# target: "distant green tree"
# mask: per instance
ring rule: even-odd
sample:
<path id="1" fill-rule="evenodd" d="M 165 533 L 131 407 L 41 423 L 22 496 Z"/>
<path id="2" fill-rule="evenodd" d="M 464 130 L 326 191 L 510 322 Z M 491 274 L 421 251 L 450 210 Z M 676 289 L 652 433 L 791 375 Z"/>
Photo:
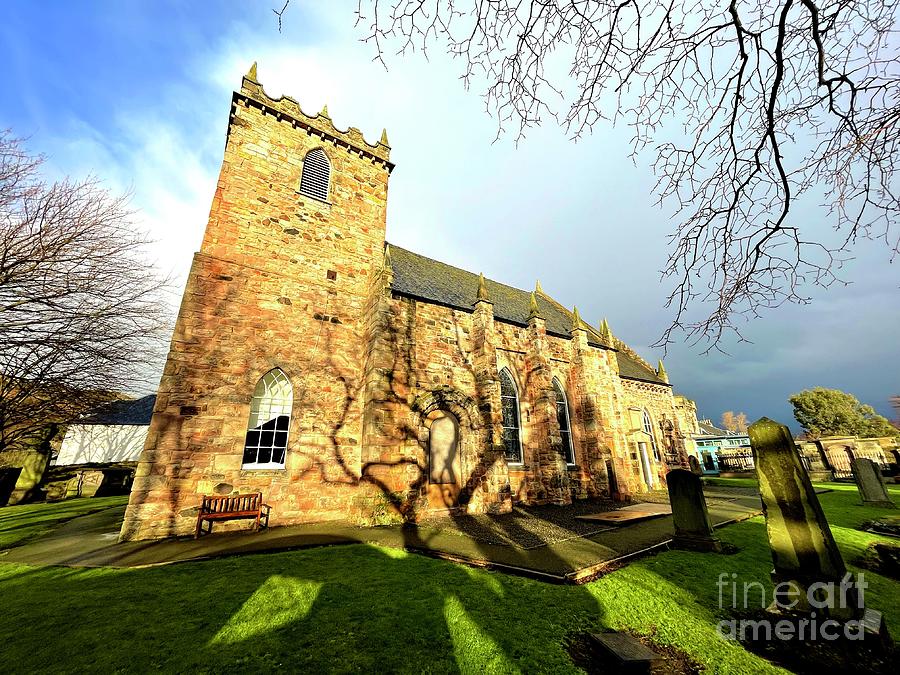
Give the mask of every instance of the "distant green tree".
<path id="1" fill-rule="evenodd" d="M 788 399 L 793 406 L 795 419 L 804 427 L 810 437 L 818 437 L 832 435 L 854 435 L 862 437 L 875 437 L 896 435 L 900 433 L 885 417 L 878 415 L 871 406 L 860 403 L 858 399 L 850 394 L 839 390 L 816 387 L 793 395 Z"/>

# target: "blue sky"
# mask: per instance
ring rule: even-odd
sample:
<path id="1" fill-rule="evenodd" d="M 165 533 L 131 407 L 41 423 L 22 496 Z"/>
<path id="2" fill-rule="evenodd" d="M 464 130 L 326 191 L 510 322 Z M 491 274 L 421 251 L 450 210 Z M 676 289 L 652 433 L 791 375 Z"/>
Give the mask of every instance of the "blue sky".
<path id="1" fill-rule="evenodd" d="M 664 306 L 667 288 L 659 279 L 667 256 L 666 236 L 675 226 L 666 212 L 655 207 L 649 153 L 631 162 L 626 128 L 598 127 L 592 136 L 576 144 L 551 124 L 535 131 L 517 146 L 507 136 L 494 143 L 497 122 L 486 115 L 477 91 L 466 92 L 459 81 L 459 65 L 441 54 L 389 60 L 389 71 L 374 62 L 354 23 L 355 2 L 293 2 L 280 35 L 272 11 L 277 0 L 213 2 L 37 2 L 6 0 L 0 9 L 0 48 L 6 81 L 0 91 L 0 125 L 29 138 L 29 148 L 47 155 L 52 176 L 94 174 L 115 191 L 131 191 L 139 221 L 157 241 L 151 253 L 182 285 L 193 252 L 199 247 L 222 154 L 231 93 L 253 61 L 269 94 L 291 94 L 311 114 L 326 104 L 338 127 L 357 126 L 374 142 L 386 126 L 397 166 L 390 180 L 388 241 L 528 290 L 539 277 L 544 289 L 595 325 L 607 316 L 614 332 L 654 363 L 661 353 L 650 348 L 671 318 Z M 683 344 L 670 349 L 665 363 L 677 390 L 697 400 L 701 415 L 717 420 L 723 410 L 744 410 L 751 419 L 766 415 L 792 424 L 788 395 L 816 385 L 845 389 L 889 416 L 888 396 L 900 393 L 900 273 L 882 244 L 863 241 L 843 276 L 852 284 L 823 291 L 811 289 L 812 304 L 780 308 L 745 326 L 746 343 L 727 343 L 728 354 L 703 355 Z M 826 233 L 830 225 L 824 212 L 809 207 L 802 214 L 805 228 Z"/>

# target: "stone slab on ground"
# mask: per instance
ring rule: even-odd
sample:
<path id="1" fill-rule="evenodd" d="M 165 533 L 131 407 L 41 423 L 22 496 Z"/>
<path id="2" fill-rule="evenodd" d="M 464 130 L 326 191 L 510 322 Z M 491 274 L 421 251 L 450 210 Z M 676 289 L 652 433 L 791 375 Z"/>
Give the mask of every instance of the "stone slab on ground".
<path id="1" fill-rule="evenodd" d="M 704 494 L 707 499 L 722 499 L 732 501 L 737 497 L 733 494 L 731 494 L 713 491 L 708 491 L 704 490 Z"/>
<path id="2" fill-rule="evenodd" d="M 614 661 L 619 668 L 629 673 L 649 673 L 652 666 L 659 665 L 664 659 L 661 655 L 645 646 L 636 638 L 625 633 L 608 632 L 591 634 L 592 641 L 604 653 Z"/>
<path id="3" fill-rule="evenodd" d="M 612 527 L 607 525 L 578 520 L 580 514 L 604 512 L 614 510 L 619 505 L 601 500 L 591 500 L 561 507 L 555 506 L 515 506 L 510 514 L 469 514 L 449 513 L 438 516 L 433 515 L 420 522 L 421 527 L 466 536 L 484 543 L 511 546 L 526 549 L 538 548 L 546 545 L 579 537 L 594 535 Z"/>
<path id="4" fill-rule="evenodd" d="M 575 517 L 580 520 L 588 521 L 619 526 L 623 526 L 666 515 L 666 512 L 656 511 L 630 511 L 620 510 L 609 512 L 579 516 Z"/>

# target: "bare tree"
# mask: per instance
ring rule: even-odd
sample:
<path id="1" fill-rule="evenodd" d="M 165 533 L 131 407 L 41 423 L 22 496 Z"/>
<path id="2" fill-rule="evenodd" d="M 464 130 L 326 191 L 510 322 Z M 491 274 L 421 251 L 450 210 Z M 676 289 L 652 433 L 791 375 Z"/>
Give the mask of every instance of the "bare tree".
<path id="1" fill-rule="evenodd" d="M 672 206 L 680 222 L 672 234 L 670 256 L 662 276 L 673 285 L 667 302 L 674 319 L 657 344 L 666 346 L 683 333 L 687 340 L 717 347 L 725 334 L 739 334 L 740 321 L 787 302 L 808 303 L 808 285 L 831 286 L 858 238 L 882 238 L 893 258 L 900 250 L 897 226 L 899 206 L 894 165 L 898 158 L 900 106 L 896 0 L 535 0 L 359 0 L 357 20 L 382 63 L 389 48 L 401 53 L 439 46 L 461 60 L 464 83 L 481 85 L 488 110 L 497 116 L 500 131 L 512 126 L 519 137 L 546 118 L 558 121 L 577 139 L 601 122 L 622 120 L 630 127 L 634 152 L 652 148 L 660 203 Z M 824 213 L 813 222 L 800 222 L 795 205 L 805 199 L 822 202 Z M 290 0 L 276 12 L 280 24 Z"/>
<path id="2" fill-rule="evenodd" d="M 721 421 L 723 428 L 732 433 L 747 433 L 748 425 L 748 419 L 746 414 L 742 412 L 735 413 L 732 411 L 727 411 L 722 414 Z"/>
<path id="3" fill-rule="evenodd" d="M 83 412 L 121 393 L 142 386 L 149 376 L 147 364 L 155 360 L 168 316 L 161 293 L 168 283 L 144 257 L 145 239 L 136 229 L 124 198 L 113 197 L 94 180 L 43 182 L 39 174 L 42 158 L 28 154 L 20 140 L 0 131 L 0 451 L 45 439 L 47 425 L 70 423 Z"/>
<path id="4" fill-rule="evenodd" d="M 733 411 L 727 411 L 722 414 L 721 419 L 721 423 L 723 427 L 726 431 L 733 432 L 736 430 L 736 424 L 735 415 Z"/>

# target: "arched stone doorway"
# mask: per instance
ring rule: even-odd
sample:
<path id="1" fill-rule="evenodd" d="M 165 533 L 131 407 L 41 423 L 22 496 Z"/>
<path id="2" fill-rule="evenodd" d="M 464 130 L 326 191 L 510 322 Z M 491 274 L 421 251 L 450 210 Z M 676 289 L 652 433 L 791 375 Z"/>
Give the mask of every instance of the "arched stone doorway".
<path id="1" fill-rule="evenodd" d="M 454 509 L 459 503 L 461 477 L 462 473 L 461 458 L 462 441 L 459 421 L 453 413 L 443 409 L 433 410 L 427 417 L 428 427 L 427 460 L 428 464 L 428 474 L 427 495 L 429 509 Z"/>
<path id="2" fill-rule="evenodd" d="M 437 410 L 431 422 L 429 433 L 429 482 L 444 485 L 448 484 L 455 485 L 459 483 L 460 470 L 459 463 L 460 430 L 457 418 L 450 412 L 443 410 Z"/>
<path id="3" fill-rule="evenodd" d="M 505 462 L 492 445 L 490 430 L 484 426 L 480 410 L 475 400 L 456 391 L 450 387 L 439 387 L 417 397 L 410 407 L 417 417 L 415 424 L 420 428 L 419 443 L 422 450 L 421 460 L 425 479 L 421 494 L 425 498 L 428 510 L 461 509 L 472 513 L 510 510 L 511 506 Z"/>

